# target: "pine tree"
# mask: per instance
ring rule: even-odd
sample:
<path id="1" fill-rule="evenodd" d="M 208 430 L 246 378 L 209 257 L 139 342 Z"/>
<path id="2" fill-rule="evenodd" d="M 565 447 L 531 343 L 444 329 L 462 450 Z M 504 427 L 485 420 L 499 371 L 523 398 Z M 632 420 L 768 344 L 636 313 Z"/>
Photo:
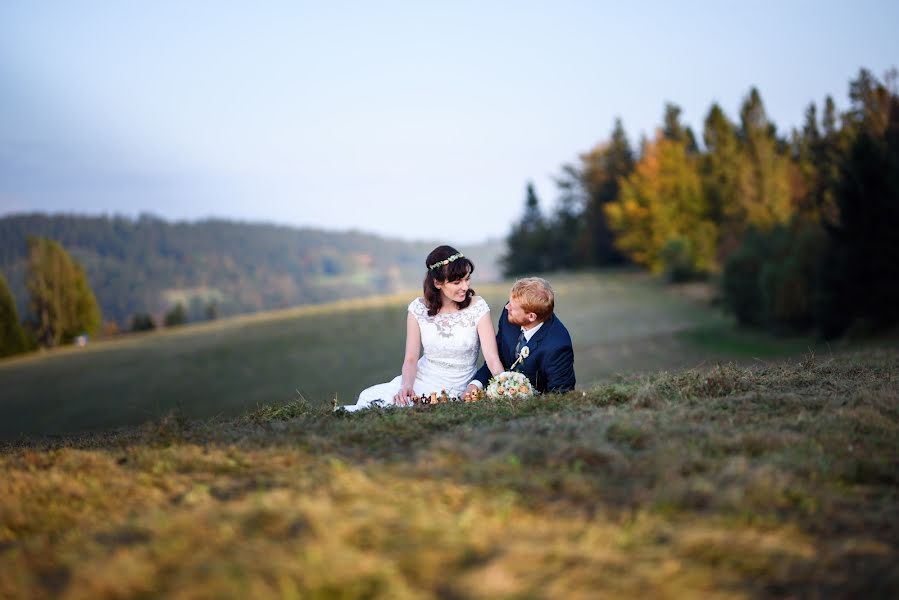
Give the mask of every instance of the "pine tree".
<path id="1" fill-rule="evenodd" d="M 586 223 L 582 217 L 586 204 L 586 198 L 578 169 L 573 165 L 567 164 L 562 166 L 562 173 L 554 179 L 559 193 L 557 208 L 548 225 L 551 241 L 550 255 L 551 259 L 551 269 L 569 269 L 587 264 L 584 253 L 580 252 L 578 245 L 585 235 Z"/>
<path id="2" fill-rule="evenodd" d="M 530 181 L 527 185 L 524 214 L 519 222 L 514 225 L 512 231 L 507 239 L 507 253 L 503 258 L 504 270 L 507 275 L 519 275 L 547 271 L 550 267 L 548 253 L 550 241 L 548 228 L 539 205 L 539 199 L 532 183 Z"/>
<path id="3" fill-rule="evenodd" d="M 840 164 L 846 152 L 846 148 L 849 142 L 848 137 L 837 125 L 837 116 L 835 104 L 831 96 L 826 96 L 822 121 L 820 146 L 815 155 L 818 174 L 818 184 L 813 192 L 816 205 L 816 213 L 821 221 L 832 222 L 837 219 L 837 210 L 835 192 L 837 184 L 840 178 Z"/>
<path id="4" fill-rule="evenodd" d="M 830 246 L 821 275 L 819 312 L 819 329 L 827 337 L 839 335 L 854 321 L 863 329 L 878 329 L 899 324 L 899 247 L 895 243 L 895 235 L 899 228 L 899 96 L 864 70 L 851 84 L 850 95 L 852 106 L 844 120 L 846 133 L 852 137 L 835 190 L 838 220 L 827 224 Z"/>
<path id="5" fill-rule="evenodd" d="M 792 139 L 792 157 L 801 178 L 803 189 L 799 197 L 798 208 L 800 215 L 815 221 L 818 205 L 817 198 L 822 182 L 821 166 L 818 159 L 822 143 L 822 136 L 818 124 L 816 104 L 812 103 L 806 108 L 805 119 L 801 132 L 793 130 Z"/>
<path id="6" fill-rule="evenodd" d="M 793 147 L 793 158 L 803 186 L 802 193 L 798 196 L 797 209 L 803 218 L 811 222 L 832 221 L 836 219 L 835 189 L 840 177 L 840 167 L 845 151 L 842 147 L 845 143 L 844 136 L 838 129 L 836 123 L 835 107 L 832 99 L 828 96 L 825 101 L 824 114 L 819 127 L 817 108 L 813 102 L 807 109 L 802 131 L 794 134 Z"/>
<path id="7" fill-rule="evenodd" d="M 680 118 L 682 111 L 680 107 L 672 103 L 667 103 L 665 107 L 663 121 L 663 132 L 666 139 L 682 144 L 688 153 L 692 155 L 698 154 L 698 147 L 695 136 L 691 128 L 684 126 Z"/>
<path id="8" fill-rule="evenodd" d="M 20 323 L 14 299 L 10 292 L 5 278 L 0 273 L 0 358 L 24 352 L 27 348 L 25 334 Z"/>
<path id="9" fill-rule="evenodd" d="M 585 216 L 586 226 L 578 243 L 579 251 L 585 263 L 600 266 L 616 265 L 626 262 L 626 258 L 614 243 L 614 235 L 607 220 L 606 205 L 617 200 L 620 192 L 620 182 L 634 170 L 634 155 L 620 119 L 616 119 L 610 141 L 596 146 L 593 150 L 581 156 L 580 180 L 586 196 Z"/>

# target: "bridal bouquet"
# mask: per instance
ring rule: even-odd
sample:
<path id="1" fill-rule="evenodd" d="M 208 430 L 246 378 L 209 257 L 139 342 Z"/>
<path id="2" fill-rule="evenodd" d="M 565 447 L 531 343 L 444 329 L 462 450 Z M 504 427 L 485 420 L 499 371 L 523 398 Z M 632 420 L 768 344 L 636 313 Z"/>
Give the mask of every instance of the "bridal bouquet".
<path id="1" fill-rule="evenodd" d="M 529 380 L 523 373 L 510 371 L 506 371 L 491 378 L 486 389 L 486 396 L 491 399 L 501 399 L 506 398 L 515 400 L 529 398 L 535 395 L 535 391 Z"/>

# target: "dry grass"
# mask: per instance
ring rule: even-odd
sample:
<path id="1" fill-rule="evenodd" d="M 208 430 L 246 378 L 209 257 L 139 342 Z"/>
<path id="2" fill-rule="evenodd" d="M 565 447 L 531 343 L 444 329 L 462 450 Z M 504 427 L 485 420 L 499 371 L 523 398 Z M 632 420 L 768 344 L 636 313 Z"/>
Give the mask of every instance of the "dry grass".
<path id="1" fill-rule="evenodd" d="M 899 595 L 899 352 L 886 350 L 751 369 L 733 366 L 631 377 L 580 392 L 517 403 L 488 402 L 340 415 L 301 401 L 263 408 L 241 418 L 193 422 L 174 414 L 145 426 L 104 434 L 16 442 L 0 452 L 0 597 L 65 598 L 176 597 L 416 598 L 779 597 L 887 598 Z"/>

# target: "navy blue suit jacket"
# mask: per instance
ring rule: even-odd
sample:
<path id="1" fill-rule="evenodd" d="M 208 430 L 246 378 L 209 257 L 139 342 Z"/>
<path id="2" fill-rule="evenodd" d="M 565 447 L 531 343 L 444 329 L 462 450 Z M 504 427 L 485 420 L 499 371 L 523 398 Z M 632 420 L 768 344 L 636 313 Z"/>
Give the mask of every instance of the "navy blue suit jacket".
<path id="1" fill-rule="evenodd" d="M 527 342 L 522 341 L 522 345 L 529 348 L 529 356 L 518 364 L 515 370 L 524 373 L 539 393 L 571 391 L 575 385 L 572 342 L 568 331 L 559 319 L 553 314 Z M 497 336 L 496 336 L 500 359 L 504 368 L 508 369 L 515 360 L 515 347 L 522 329 L 508 322 L 507 310 L 504 308 L 499 319 Z M 488 366 L 484 364 L 474 376 L 486 387 L 491 375 Z"/>

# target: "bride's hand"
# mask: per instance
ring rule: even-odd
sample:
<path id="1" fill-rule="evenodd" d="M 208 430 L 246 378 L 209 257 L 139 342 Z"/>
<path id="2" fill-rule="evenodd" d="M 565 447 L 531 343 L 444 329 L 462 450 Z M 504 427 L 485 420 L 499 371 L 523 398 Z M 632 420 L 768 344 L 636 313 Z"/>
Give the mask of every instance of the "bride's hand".
<path id="1" fill-rule="evenodd" d="M 394 404 L 400 406 L 408 406 L 411 402 L 411 398 L 415 396 L 414 388 L 410 387 L 402 387 L 398 394 L 394 396 Z"/>

